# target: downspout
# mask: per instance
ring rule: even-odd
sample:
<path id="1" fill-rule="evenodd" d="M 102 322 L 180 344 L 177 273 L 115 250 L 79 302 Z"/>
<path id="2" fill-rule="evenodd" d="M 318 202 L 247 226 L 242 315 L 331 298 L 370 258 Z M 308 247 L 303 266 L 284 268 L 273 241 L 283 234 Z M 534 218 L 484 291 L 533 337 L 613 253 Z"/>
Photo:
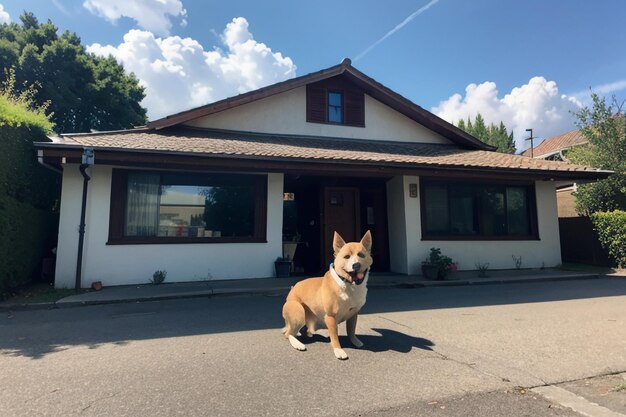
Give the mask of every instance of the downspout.
<path id="1" fill-rule="evenodd" d="M 81 289 L 81 282 L 82 264 L 84 240 L 85 228 L 86 207 L 87 203 L 88 182 L 90 181 L 91 177 L 87 174 L 86 169 L 94 163 L 94 157 L 93 148 L 84 148 L 82 158 L 82 162 L 79 168 L 80 172 L 83 177 L 83 186 L 81 210 L 81 214 L 79 228 L 79 235 L 75 285 L 75 290 L 78 291 Z"/>

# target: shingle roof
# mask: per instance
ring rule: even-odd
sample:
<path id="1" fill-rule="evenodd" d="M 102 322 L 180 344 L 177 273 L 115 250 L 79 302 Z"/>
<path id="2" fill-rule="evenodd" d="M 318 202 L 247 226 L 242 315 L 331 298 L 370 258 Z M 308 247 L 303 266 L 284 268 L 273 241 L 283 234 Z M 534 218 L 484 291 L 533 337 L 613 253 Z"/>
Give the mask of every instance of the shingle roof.
<path id="1" fill-rule="evenodd" d="M 588 143 L 587 139 L 581 134 L 579 130 L 573 130 L 568 132 L 545 139 L 545 140 L 533 148 L 533 158 L 542 158 L 553 154 L 563 150 L 571 148 L 571 147 Z M 523 152 L 523 156 L 530 156 L 530 149 Z"/>
<path id="2" fill-rule="evenodd" d="M 70 134 L 55 138 L 53 143 L 38 143 L 39 148 L 73 148 L 92 147 L 96 150 L 123 151 L 137 151 L 184 154 L 262 160 L 306 161 L 321 162 L 347 162 L 369 164 L 386 164 L 416 167 L 465 167 L 510 169 L 532 171 L 601 173 L 603 172 L 589 167 L 560 162 L 529 158 L 524 156 L 498 153 L 491 151 L 464 149 L 455 145 L 379 141 L 303 136 L 280 135 L 187 128 L 175 128 L 156 130 L 147 128 L 122 131 L 85 134 Z"/>

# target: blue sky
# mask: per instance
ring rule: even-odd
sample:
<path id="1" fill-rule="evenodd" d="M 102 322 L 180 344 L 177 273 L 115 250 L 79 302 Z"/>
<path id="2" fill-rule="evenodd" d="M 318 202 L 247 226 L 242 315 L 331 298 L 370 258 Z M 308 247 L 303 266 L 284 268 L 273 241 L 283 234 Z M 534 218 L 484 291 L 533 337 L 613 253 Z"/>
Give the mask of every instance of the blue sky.
<path id="1" fill-rule="evenodd" d="M 149 97 L 144 102 L 153 118 L 334 65 L 346 57 L 352 58 L 355 67 L 423 107 L 452 122 L 480 111 L 489 122 L 504 120 L 520 140 L 525 128 L 533 127 L 537 135 L 545 137 L 575 128 L 571 113 L 588 101 L 589 86 L 609 97 L 614 94 L 622 100 L 626 98 L 626 32 L 622 29 L 626 16 L 626 1 L 538 0 L 513 1 L 493 0 L 431 0 L 382 2 L 378 0 L 297 2 L 293 1 L 233 1 L 227 2 L 180 0 L 0 0 L 8 19 L 16 21 L 23 10 L 33 11 L 40 20 L 51 19 L 60 29 L 76 32 L 93 53 L 112 54 L 129 69 L 134 71 L 146 86 Z M 356 60 L 354 59 L 385 36 L 384 40 Z M 426 8 L 411 20 L 404 21 L 421 8 Z"/>

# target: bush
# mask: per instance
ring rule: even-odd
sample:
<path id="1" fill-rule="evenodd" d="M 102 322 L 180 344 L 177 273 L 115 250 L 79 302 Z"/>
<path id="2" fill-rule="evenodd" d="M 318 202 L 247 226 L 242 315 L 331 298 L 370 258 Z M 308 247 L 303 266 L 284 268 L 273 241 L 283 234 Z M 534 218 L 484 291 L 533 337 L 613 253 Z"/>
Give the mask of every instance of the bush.
<path id="1" fill-rule="evenodd" d="M 28 110 L 23 103 L 13 101 L 0 93 L 0 299 L 7 295 L 12 288 L 27 283 L 37 276 L 41 259 L 56 243 L 58 224 L 58 201 L 60 197 L 60 175 L 43 167 L 37 163 L 35 151 L 32 142 L 47 140 L 46 133 L 50 132 L 51 125 L 43 115 Z"/>
<path id="2" fill-rule="evenodd" d="M 601 245 L 609 252 L 610 256 L 614 258 L 618 266 L 626 268 L 626 211 L 615 210 L 610 212 L 597 212 L 592 214 L 591 219 L 598 234 Z"/>
<path id="3" fill-rule="evenodd" d="M 166 278 L 167 274 L 167 270 L 158 270 L 153 273 L 153 278 L 149 282 L 155 285 L 158 285 L 164 282 Z"/>

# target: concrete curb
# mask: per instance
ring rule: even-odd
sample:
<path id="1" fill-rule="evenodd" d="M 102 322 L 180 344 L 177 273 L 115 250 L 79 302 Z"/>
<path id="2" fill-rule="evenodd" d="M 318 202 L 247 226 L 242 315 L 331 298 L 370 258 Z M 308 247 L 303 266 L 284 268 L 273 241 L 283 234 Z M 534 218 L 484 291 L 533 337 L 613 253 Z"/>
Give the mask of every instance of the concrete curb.
<path id="1" fill-rule="evenodd" d="M 0 304 L 0 311 L 19 311 L 40 310 L 60 308 L 70 308 L 86 306 L 171 300 L 180 299 L 205 298 L 216 296 L 243 295 L 276 295 L 287 294 L 292 285 L 274 287 L 228 288 L 214 288 L 198 291 L 155 295 L 133 296 L 125 298 L 75 301 L 66 299 L 74 296 L 61 299 L 53 303 L 11 304 Z M 547 282 L 596 279 L 600 278 L 599 274 L 591 273 L 589 274 L 578 274 L 552 275 L 536 277 L 504 278 L 483 278 L 459 280 L 425 281 L 377 283 L 369 283 L 369 289 L 384 289 L 389 288 L 406 289 L 440 287 L 449 287 L 479 285 L 495 285 L 519 283 Z M 624 278 L 623 276 L 601 276 L 605 278 L 615 279 Z"/>

